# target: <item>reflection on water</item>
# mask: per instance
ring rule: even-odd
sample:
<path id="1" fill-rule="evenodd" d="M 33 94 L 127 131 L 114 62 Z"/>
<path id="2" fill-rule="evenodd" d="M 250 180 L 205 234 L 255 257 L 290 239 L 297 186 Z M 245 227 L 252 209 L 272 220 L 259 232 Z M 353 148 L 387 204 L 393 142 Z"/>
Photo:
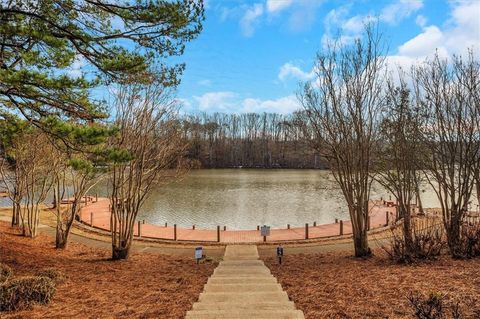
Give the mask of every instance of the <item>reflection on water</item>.
<path id="1" fill-rule="evenodd" d="M 190 227 L 194 224 L 199 228 L 214 228 L 218 225 L 233 229 L 253 229 L 258 225 L 266 224 L 275 227 L 284 227 L 288 224 L 299 226 L 316 221 L 320 224 L 333 222 L 335 218 L 349 219 L 342 193 L 329 171 L 311 170 L 274 170 L 252 169 L 212 169 L 212 170 L 192 170 L 187 177 L 180 181 L 160 188 L 151 195 L 143 207 L 139 217 L 149 223 L 162 224 L 166 222 L 170 225 L 175 223 L 181 227 Z M 435 206 L 435 200 L 432 192 L 425 192 L 423 198 L 424 206 Z M 374 185 L 372 191 L 372 198 L 389 196 L 380 186 Z M 105 186 L 98 188 L 100 194 L 105 194 Z"/>
<path id="2" fill-rule="evenodd" d="M 139 217 L 149 223 L 162 224 L 166 222 L 170 225 L 175 223 L 181 227 L 190 227 L 195 224 L 198 228 L 207 228 L 214 229 L 217 225 L 226 226 L 230 229 L 254 229 L 258 225 L 266 224 L 276 228 L 284 227 L 288 224 L 295 226 L 302 226 L 306 223 L 333 223 L 335 218 L 349 219 L 342 193 L 329 171 L 311 170 L 220 169 L 211 170 L 193 170 L 182 180 L 155 190 L 142 208 Z M 433 191 L 424 185 L 425 190 L 422 194 L 422 200 L 425 207 L 439 207 L 438 202 Z M 388 192 L 378 185 L 373 184 L 371 199 L 388 198 Z M 104 183 L 94 188 L 91 193 L 97 192 L 101 196 L 109 196 L 107 185 Z M 9 206 L 9 199 L 0 198 L 0 206 Z"/>

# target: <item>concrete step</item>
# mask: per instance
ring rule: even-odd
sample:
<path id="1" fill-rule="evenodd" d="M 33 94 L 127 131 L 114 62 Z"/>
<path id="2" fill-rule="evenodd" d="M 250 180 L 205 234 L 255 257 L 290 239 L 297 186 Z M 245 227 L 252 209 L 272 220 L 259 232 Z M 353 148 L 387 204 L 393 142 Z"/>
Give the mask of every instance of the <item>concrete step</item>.
<path id="1" fill-rule="evenodd" d="M 233 268 L 231 269 L 240 268 L 261 268 L 263 269 L 268 268 L 265 265 L 261 264 L 252 264 L 249 262 L 253 261 L 257 261 L 255 260 L 247 260 L 248 263 L 242 264 L 239 263 L 235 264 L 230 264 L 224 263 L 222 262 L 219 266 L 218 264 L 218 268 Z"/>
<path id="2" fill-rule="evenodd" d="M 283 291 L 283 290 L 280 284 L 276 283 L 260 284 L 256 283 L 244 284 L 217 284 L 207 283 L 204 287 L 204 292 L 208 293 L 213 292 L 270 292 Z"/>
<path id="3" fill-rule="evenodd" d="M 255 275 L 253 274 L 261 275 L 265 274 L 266 275 L 270 275 L 271 273 L 269 269 L 265 267 L 263 268 L 221 268 L 219 267 L 214 270 L 214 276 L 217 274 L 244 274 L 248 274 Z"/>
<path id="4" fill-rule="evenodd" d="M 264 266 L 264 262 L 260 260 L 224 260 L 219 263 L 219 266 L 229 265 L 227 266 L 234 265 L 241 265 L 245 266 L 254 265 L 260 265 Z"/>
<path id="5" fill-rule="evenodd" d="M 211 302 L 206 302 L 194 303 L 193 310 L 206 310 L 210 311 L 217 310 L 248 311 L 253 309 L 257 311 L 280 310 L 294 310 L 295 306 L 293 302 L 289 301 L 277 302 L 258 300 L 248 304 L 240 302 L 240 303 Z"/>
<path id="6" fill-rule="evenodd" d="M 247 303 L 251 304 L 257 301 L 261 300 L 265 301 L 278 302 L 289 301 L 288 296 L 285 291 L 279 291 L 275 292 L 251 292 L 247 293 L 237 292 L 204 292 L 200 294 L 199 298 L 199 302 L 213 302 L 234 304 L 239 303 Z"/>
<path id="7" fill-rule="evenodd" d="M 237 272 L 230 272 L 224 273 L 226 272 L 222 272 L 218 273 L 215 273 L 214 276 L 220 278 L 225 278 L 244 277 L 258 277 L 271 278 L 275 278 L 274 276 L 269 273 L 261 273 L 241 272 L 243 273 Z"/>
<path id="8" fill-rule="evenodd" d="M 233 268 L 229 268 L 217 267 L 214 271 L 214 275 L 218 273 L 233 273 L 231 274 L 239 273 L 258 274 L 262 275 L 264 274 L 268 275 L 271 273 L 269 269 L 265 267 L 261 268 L 253 268 L 245 267 Z"/>
<path id="9" fill-rule="evenodd" d="M 225 251 L 224 260 L 231 260 L 250 259 L 254 260 L 259 258 L 257 249 L 255 245 L 228 245 Z"/>
<path id="10" fill-rule="evenodd" d="M 304 319 L 303 313 L 298 310 L 279 310 L 259 311 L 251 310 L 246 312 L 244 311 L 230 311 L 191 311 L 187 312 L 186 319 L 249 319 L 253 318 L 264 319 Z"/>
<path id="11" fill-rule="evenodd" d="M 207 284 L 221 284 L 225 285 L 234 284 L 256 284 L 254 283 L 262 284 L 266 284 L 277 283 L 276 277 L 270 276 L 245 276 L 237 277 L 239 276 L 227 277 L 222 277 L 216 276 L 208 278 Z"/>

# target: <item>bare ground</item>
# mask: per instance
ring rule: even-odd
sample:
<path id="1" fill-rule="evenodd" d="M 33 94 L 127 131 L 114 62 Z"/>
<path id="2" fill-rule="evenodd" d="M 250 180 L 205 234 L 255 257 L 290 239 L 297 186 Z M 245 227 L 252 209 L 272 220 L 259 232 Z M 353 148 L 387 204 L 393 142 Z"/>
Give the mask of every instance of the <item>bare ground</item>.
<path id="1" fill-rule="evenodd" d="M 183 318 L 196 300 L 208 278 L 215 268 L 215 264 L 203 264 L 197 265 L 193 259 L 182 257 L 143 253 L 133 254 L 128 261 L 109 261 L 111 252 L 103 249 L 91 248 L 75 243 L 70 243 L 66 251 L 54 249 L 54 238 L 42 234 L 34 240 L 20 236 L 4 222 L 0 222 L 0 262 L 12 267 L 16 275 L 31 275 L 43 269 L 53 267 L 65 273 L 67 277 L 66 282 L 58 286 L 53 302 L 45 306 L 35 306 L 33 310 L 5 313 L 0 313 L 0 318 Z"/>
<path id="2" fill-rule="evenodd" d="M 355 259 L 347 253 L 313 254 L 300 254 L 286 256 L 283 264 L 279 266 L 275 257 L 265 257 L 267 265 L 278 279 L 298 308 L 304 311 L 306 318 L 314 319 L 323 318 L 414 318 L 412 310 L 406 297 L 410 292 L 441 292 L 447 294 L 447 305 L 459 301 L 464 318 L 480 318 L 480 259 L 466 260 L 453 260 L 447 255 L 436 261 L 408 266 L 392 264 L 380 251 L 376 251 L 377 256 L 367 260 Z M 445 319 L 451 319 L 450 314 Z"/>

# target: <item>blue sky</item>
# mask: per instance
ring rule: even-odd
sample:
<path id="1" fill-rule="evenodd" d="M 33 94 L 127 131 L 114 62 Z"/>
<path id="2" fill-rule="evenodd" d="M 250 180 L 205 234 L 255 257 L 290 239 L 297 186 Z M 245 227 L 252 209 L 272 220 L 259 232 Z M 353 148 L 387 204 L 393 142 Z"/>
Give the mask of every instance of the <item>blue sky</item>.
<path id="1" fill-rule="evenodd" d="M 235 1 L 208 0 L 206 4 L 206 18 L 203 31 L 198 38 L 188 44 L 184 55 L 177 60 L 187 64 L 178 93 L 178 99 L 183 103 L 182 112 L 271 112 L 290 113 L 299 107 L 295 96 L 300 82 L 313 80 L 312 67 L 316 53 L 322 49 L 326 41 L 340 32 L 347 43 L 359 35 L 364 22 L 375 17 L 379 19 L 381 29 L 389 45 L 389 63 L 407 68 L 413 63 L 424 59 L 437 50 L 443 56 L 465 53 L 468 47 L 475 47 L 478 57 L 480 38 L 480 0 L 466 1 L 414 0 L 345 1 L 335 0 L 279 0 Z"/>

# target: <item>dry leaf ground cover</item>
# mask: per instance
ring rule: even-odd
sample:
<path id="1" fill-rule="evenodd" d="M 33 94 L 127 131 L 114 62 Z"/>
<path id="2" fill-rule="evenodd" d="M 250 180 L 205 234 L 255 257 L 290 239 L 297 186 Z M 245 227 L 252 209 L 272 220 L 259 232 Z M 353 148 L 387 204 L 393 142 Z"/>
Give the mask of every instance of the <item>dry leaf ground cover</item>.
<path id="1" fill-rule="evenodd" d="M 66 274 L 66 281 L 58 286 L 56 294 L 52 302 L 46 306 L 37 305 L 32 310 L 0 313 L 0 318 L 143 318 L 183 318 L 186 312 L 197 299 L 205 283 L 215 267 L 213 264 L 196 264 L 194 260 L 182 257 L 135 253 L 129 260 L 117 262 L 109 261 L 110 251 L 89 248 L 72 242 L 66 251 L 54 249 L 54 239 L 43 234 L 34 240 L 22 237 L 5 222 L 0 222 L 0 263 L 4 263 L 13 268 L 16 276 L 33 275 L 44 269 L 55 268 Z"/>
<path id="2" fill-rule="evenodd" d="M 378 251 L 376 256 L 367 260 L 356 259 L 345 253 L 323 254 L 308 254 L 288 255 L 280 267 L 275 257 L 264 258 L 267 265 L 278 279 L 298 308 L 303 310 L 307 319 L 338 318 L 414 318 L 412 310 L 406 297 L 411 291 L 424 293 L 433 292 L 441 292 L 447 294 L 447 302 L 458 301 L 465 318 L 480 318 L 480 259 L 458 261 L 445 256 L 434 262 L 406 266 L 392 264 Z"/>

